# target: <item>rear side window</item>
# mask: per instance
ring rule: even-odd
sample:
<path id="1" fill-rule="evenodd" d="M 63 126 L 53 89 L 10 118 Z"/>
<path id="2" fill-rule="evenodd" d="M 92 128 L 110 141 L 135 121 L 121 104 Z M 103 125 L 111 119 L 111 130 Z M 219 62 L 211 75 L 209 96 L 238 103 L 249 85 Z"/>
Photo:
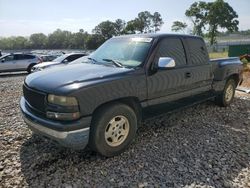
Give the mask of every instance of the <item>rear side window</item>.
<path id="1" fill-rule="evenodd" d="M 34 59 L 36 57 L 32 55 L 23 55 L 23 58 L 26 59 Z"/>
<path id="2" fill-rule="evenodd" d="M 15 60 L 22 60 L 33 59 L 36 57 L 32 55 L 22 54 L 15 54 L 14 56 Z"/>
<path id="3" fill-rule="evenodd" d="M 191 60 L 191 64 L 194 65 L 201 65 L 206 64 L 210 61 L 209 60 L 207 52 L 205 45 L 205 44 L 202 39 L 196 38 L 187 38 L 186 40 L 188 44 L 189 48 L 189 52 Z"/>
<path id="4" fill-rule="evenodd" d="M 23 60 L 23 55 L 21 54 L 15 54 L 14 57 L 15 60 Z"/>
<path id="5" fill-rule="evenodd" d="M 161 41 L 160 42 L 158 50 L 155 57 L 155 63 L 157 63 L 160 57 L 170 57 L 174 59 L 177 67 L 185 66 L 186 64 L 186 58 L 184 48 L 181 40 L 177 38 L 166 38 Z"/>

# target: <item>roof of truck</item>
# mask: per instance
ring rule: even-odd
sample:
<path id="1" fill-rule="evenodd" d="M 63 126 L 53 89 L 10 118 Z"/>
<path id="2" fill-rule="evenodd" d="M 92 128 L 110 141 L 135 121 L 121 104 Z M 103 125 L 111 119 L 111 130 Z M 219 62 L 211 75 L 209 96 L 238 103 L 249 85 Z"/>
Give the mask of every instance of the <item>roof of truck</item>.
<path id="1" fill-rule="evenodd" d="M 132 34 L 126 35 L 116 36 L 119 38 L 126 38 L 135 37 L 150 38 L 160 38 L 169 36 L 182 37 L 197 38 L 203 38 L 199 36 L 190 35 L 182 34 L 166 33 L 149 33 L 147 34 Z M 115 36 L 114 38 L 116 38 Z"/>

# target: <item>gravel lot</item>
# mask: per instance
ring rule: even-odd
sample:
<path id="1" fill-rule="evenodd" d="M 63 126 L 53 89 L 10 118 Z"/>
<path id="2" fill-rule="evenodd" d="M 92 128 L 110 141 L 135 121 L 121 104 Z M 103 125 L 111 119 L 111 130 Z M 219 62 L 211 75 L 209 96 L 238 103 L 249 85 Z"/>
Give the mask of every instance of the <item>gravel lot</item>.
<path id="1" fill-rule="evenodd" d="M 250 187 L 250 95 L 237 93 L 234 103 L 228 108 L 217 107 L 211 101 L 170 114 L 166 114 L 156 118 L 146 120 L 143 127 L 139 129 L 137 137 L 129 149 L 121 155 L 111 158 L 104 158 L 90 151 L 74 151 L 58 147 L 49 141 L 33 135 L 27 128 L 21 117 L 19 109 L 19 100 L 22 93 L 21 86 L 26 75 L 11 75 L 0 76 L 0 187 L 83 187 L 154 187 Z"/>

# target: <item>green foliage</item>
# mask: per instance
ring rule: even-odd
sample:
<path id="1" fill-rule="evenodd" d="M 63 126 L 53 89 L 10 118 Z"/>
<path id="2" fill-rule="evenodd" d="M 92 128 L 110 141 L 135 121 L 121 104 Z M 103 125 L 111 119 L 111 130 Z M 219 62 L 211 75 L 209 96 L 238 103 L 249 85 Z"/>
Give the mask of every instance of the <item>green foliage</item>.
<path id="1" fill-rule="evenodd" d="M 106 21 L 102 22 L 93 29 L 93 33 L 100 35 L 101 35 L 106 39 L 108 39 L 112 37 L 117 35 L 116 31 L 116 27 L 114 22 L 109 21 Z"/>
<path id="2" fill-rule="evenodd" d="M 187 27 L 187 24 L 185 22 L 175 21 L 174 20 L 171 30 L 176 32 L 180 31 L 184 32 Z"/>
<path id="3" fill-rule="evenodd" d="M 190 7 L 186 12 L 186 16 L 190 18 L 194 26 L 193 30 L 193 34 L 203 36 L 203 31 L 206 27 L 210 29 L 209 30 L 208 36 L 210 39 L 210 44 L 213 45 L 216 41 L 216 36 L 217 36 L 219 32 L 218 31 L 219 28 L 226 29 L 230 32 L 238 31 L 238 27 L 239 21 L 237 20 L 238 16 L 237 14 L 230 5 L 222 0 L 217 0 L 213 2 L 208 2 L 208 3 L 201 1 L 193 3 Z"/>
<path id="4" fill-rule="evenodd" d="M 35 33 L 37 34 L 32 34 L 29 39 L 30 45 L 31 48 L 35 49 L 39 48 L 44 49 L 47 45 L 47 36 L 42 33 Z"/>
<path id="5" fill-rule="evenodd" d="M 207 3 L 208 7 L 207 10 L 208 8 L 207 22 L 209 26 L 209 30 L 210 44 L 214 44 L 216 41 L 216 36 L 218 33 L 218 27 L 227 29 L 229 32 L 238 31 L 238 27 L 239 21 L 235 18 L 239 18 L 237 14 L 230 5 L 222 0 L 217 0 L 213 3 Z"/>
<path id="6" fill-rule="evenodd" d="M 97 49 L 103 42 L 104 44 L 105 39 L 102 35 L 96 34 L 92 34 L 94 35 L 89 35 L 86 42 L 86 48 L 90 50 L 92 50 Z"/>
<path id="7" fill-rule="evenodd" d="M 196 35 L 203 36 L 203 32 L 202 31 L 206 23 L 206 18 L 208 13 L 207 10 L 207 3 L 202 1 L 200 1 L 192 4 L 188 10 L 186 10 L 185 15 L 192 21 L 193 25 L 193 34 Z"/>
<path id="8" fill-rule="evenodd" d="M 130 20 L 127 24 L 125 29 L 125 33 L 147 33 L 156 32 L 160 30 L 160 28 L 163 24 L 164 23 L 160 14 L 161 13 L 156 12 L 152 15 L 150 12 L 146 11 L 142 12 L 140 12 L 137 17 L 133 20 Z"/>

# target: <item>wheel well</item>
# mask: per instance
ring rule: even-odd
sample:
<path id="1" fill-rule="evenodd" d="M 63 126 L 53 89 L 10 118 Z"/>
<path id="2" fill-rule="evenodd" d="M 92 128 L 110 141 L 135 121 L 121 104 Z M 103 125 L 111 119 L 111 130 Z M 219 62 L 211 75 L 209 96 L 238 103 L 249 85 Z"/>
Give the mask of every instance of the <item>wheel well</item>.
<path id="1" fill-rule="evenodd" d="M 133 97 L 125 97 L 127 98 L 122 98 L 115 100 L 104 103 L 99 106 L 94 110 L 93 115 L 97 113 L 100 109 L 105 108 L 105 107 L 114 103 L 121 103 L 126 105 L 130 107 L 135 111 L 138 121 L 138 128 L 141 124 L 142 118 L 142 108 L 138 99 L 139 98 Z"/>
<path id="2" fill-rule="evenodd" d="M 35 65 L 37 64 L 35 63 L 31 63 L 27 68 L 27 70 L 34 66 Z"/>
<path id="3" fill-rule="evenodd" d="M 228 80 L 231 79 L 233 79 L 235 81 L 236 85 L 237 86 L 239 82 L 240 78 L 239 79 L 239 74 L 234 74 L 230 76 L 229 76 Z"/>

